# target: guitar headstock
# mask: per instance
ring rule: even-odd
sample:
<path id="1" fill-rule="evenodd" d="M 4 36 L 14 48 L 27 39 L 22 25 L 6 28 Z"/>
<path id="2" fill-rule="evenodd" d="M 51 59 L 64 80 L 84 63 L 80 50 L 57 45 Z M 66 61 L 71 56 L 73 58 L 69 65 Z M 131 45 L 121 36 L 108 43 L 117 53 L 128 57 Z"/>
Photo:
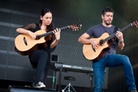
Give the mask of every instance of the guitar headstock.
<path id="1" fill-rule="evenodd" d="M 77 31 L 81 29 L 82 25 L 83 24 L 71 24 L 73 25 L 69 25 L 68 28 L 74 31 Z"/>
<path id="2" fill-rule="evenodd" d="M 137 27 L 138 29 L 138 20 L 137 20 L 132 23 L 130 24 L 133 26 Z"/>

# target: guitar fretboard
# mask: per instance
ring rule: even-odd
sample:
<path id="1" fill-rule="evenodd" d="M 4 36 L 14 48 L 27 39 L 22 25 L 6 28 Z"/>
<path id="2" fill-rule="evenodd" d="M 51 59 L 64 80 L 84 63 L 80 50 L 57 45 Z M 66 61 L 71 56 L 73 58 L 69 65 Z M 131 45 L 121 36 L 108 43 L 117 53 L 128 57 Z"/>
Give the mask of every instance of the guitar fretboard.
<path id="1" fill-rule="evenodd" d="M 109 37 L 108 37 L 103 40 L 102 39 L 102 44 L 103 44 L 107 41 L 112 40 L 110 39 L 114 38 L 116 33 L 111 34 Z M 126 26 L 119 30 L 117 30 L 122 32 L 133 26 L 131 22 L 130 24 Z"/>
<path id="2" fill-rule="evenodd" d="M 36 39 L 40 39 L 42 37 L 47 36 L 53 34 L 53 31 L 49 31 L 51 32 L 48 32 L 44 34 L 38 35 Z M 67 26 L 59 28 L 61 29 L 61 31 L 65 29 L 69 28 L 69 26 Z"/>

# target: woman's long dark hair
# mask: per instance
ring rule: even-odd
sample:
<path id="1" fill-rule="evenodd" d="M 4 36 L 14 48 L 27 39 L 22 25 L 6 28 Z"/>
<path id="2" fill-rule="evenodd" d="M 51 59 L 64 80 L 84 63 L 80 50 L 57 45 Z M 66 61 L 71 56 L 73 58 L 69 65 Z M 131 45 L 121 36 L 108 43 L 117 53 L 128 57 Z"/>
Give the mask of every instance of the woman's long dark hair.
<path id="1" fill-rule="evenodd" d="M 47 13 L 49 12 L 52 13 L 50 9 L 46 8 L 43 8 L 41 11 L 41 15 L 42 17 Z M 53 22 L 48 26 L 47 27 L 47 32 L 50 31 L 52 31 L 54 28 Z M 42 24 L 42 20 L 41 20 L 38 22 Z"/>

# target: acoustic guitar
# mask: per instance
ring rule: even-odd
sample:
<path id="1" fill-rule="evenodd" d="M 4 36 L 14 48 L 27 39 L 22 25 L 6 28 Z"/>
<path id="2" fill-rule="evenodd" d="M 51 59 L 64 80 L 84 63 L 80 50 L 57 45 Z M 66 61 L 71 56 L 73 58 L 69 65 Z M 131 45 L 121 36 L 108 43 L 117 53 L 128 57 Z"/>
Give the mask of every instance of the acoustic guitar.
<path id="1" fill-rule="evenodd" d="M 36 46 L 37 44 L 41 44 L 46 42 L 45 37 L 54 33 L 52 32 L 55 30 L 47 32 L 43 30 L 39 30 L 34 33 L 37 35 L 36 39 L 31 38 L 29 35 L 24 34 L 20 34 L 15 38 L 14 42 L 15 46 L 15 50 L 20 54 L 23 55 L 27 55 L 31 52 L 35 50 L 36 50 Z M 82 25 L 83 24 L 71 24 L 73 25 L 69 25 L 64 27 L 59 28 L 61 29 L 61 31 L 66 29 L 70 29 L 74 31 L 76 31 L 80 29 L 81 29 Z"/>
<path id="2" fill-rule="evenodd" d="M 102 55 L 103 55 L 104 51 L 110 48 L 109 44 L 109 40 L 110 40 L 116 36 L 115 34 L 117 33 L 114 33 L 110 35 L 108 33 L 104 33 L 98 38 L 90 38 L 91 42 L 93 40 L 99 43 L 97 48 L 95 49 L 91 46 L 93 45 L 88 44 L 84 44 L 82 50 L 83 48 L 83 54 L 86 59 L 92 61 L 99 60 Z M 128 25 L 117 31 L 121 31 L 122 32 L 133 26 L 134 26 L 138 27 L 138 21 L 134 21 L 136 22 L 131 23 Z"/>

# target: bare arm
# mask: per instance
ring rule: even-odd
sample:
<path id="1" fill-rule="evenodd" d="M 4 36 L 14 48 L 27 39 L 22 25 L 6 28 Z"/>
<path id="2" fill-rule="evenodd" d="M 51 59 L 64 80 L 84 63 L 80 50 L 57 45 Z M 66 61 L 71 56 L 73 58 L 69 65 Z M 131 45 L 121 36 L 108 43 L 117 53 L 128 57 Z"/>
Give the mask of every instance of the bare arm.
<path id="1" fill-rule="evenodd" d="M 29 30 L 22 28 L 18 28 L 17 27 L 16 32 L 29 35 L 30 36 L 34 39 L 36 38 L 36 34 L 32 32 Z"/>
<path id="2" fill-rule="evenodd" d="M 118 46 L 120 49 L 121 51 L 123 49 L 125 45 L 123 36 L 122 32 L 118 31 L 117 30 L 116 37 L 118 38 L 119 42 L 118 41 Z"/>
<path id="3" fill-rule="evenodd" d="M 91 44 L 94 49 L 96 49 L 98 46 L 98 42 L 94 40 L 89 39 L 90 36 L 86 33 L 83 34 L 79 37 L 78 42 L 79 42 L 83 44 Z"/>
<path id="4" fill-rule="evenodd" d="M 18 28 L 17 27 L 16 32 L 25 34 L 29 34 L 28 33 L 29 30 L 22 28 Z"/>
<path id="5" fill-rule="evenodd" d="M 58 43 L 60 39 L 60 34 L 61 30 L 57 28 L 56 27 L 56 31 L 55 29 L 53 33 L 55 34 L 56 39 L 51 43 L 50 48 L 54 48 Z"/>
<path id="6" fill-rule="evenodd" d="M 83 44 L 91 44 L 91 40 L 87 38 L 91 37 L 86 33 L 83 34 L 79 37 L 78 42 L 82 43 Z"/>

